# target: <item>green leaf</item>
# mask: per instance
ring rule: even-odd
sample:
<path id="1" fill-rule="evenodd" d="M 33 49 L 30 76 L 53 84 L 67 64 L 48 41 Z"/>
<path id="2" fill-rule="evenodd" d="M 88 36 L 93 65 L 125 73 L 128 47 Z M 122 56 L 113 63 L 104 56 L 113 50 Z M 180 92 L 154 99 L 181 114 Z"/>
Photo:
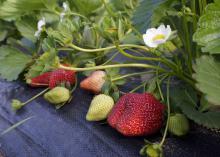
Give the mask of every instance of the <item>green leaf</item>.
<path id="1" fill-rule="evenodd" d="M 185 103 L 187 104 L 182 105 L 181 108 L 182 112 L 190 119 L 197 123 L 198 124 L 211 129 L 220 129 L 220 112 L 215 111 L 211 111 L 205 112 L 204 113 L 200 112 L 194 108 L 189 104 Z"/>
<path id="2" fill-rule="evenodd" d="M 36 61 L 30 68 L 27 74 L 26 73 L 26 78 L 29 79 L 30 79 L 39 75 L 45 72 L 50 71 L 57 67 L 57 66 L 59 63 L 59 58 L 57 56 L 55 51 L 53 50 L 49 51 L 51 52 L 46 52 L 39 57 Z"/>
<path id="3" fill-rule="evenodd" d="M 88 26 L 85 26 L 82 37 L 82 41 L 81 41 L 83 45 L 89 46 L 92 47 L 96 45 L 96 34 L 94 30 L 95 29 Z"/>
<path id="4" fill-rule="evenodd" d="M 3 46 L 1 47 L 0 48 L 0 76 L 8 81 L 16 80 L 21 72 L 24 70 L 28 62 L 29 63 L 31 61 L 31 57 L 27 55 L 26 55 L 17 49 L 7 46 Z"/>
<path id="5" fill-rule="evenodd" d="M 93 12 L 102 6 L 102 1 L 100 0 L 76 0 L 72 1 L 74 0 L 69 0 L 69 2 L 71 5 L 73 7 L 80 13 L 87 16 L 88 15 L 92 14 Z"/>
<path id="6" fill-rule="evenodd" d="M 196 73 L 195 73 L 194 77 L 197 81 L 197 83 L 196 85 L 199 90 L 205 94 L 208 101 L 216 105 L 220 105 L 220 93 L 219 95 L 220 87 L 220 63 L 217 59 L 216 61 L 212 56 L 202 56 L 202 57 L 196 60 L 196 65 L 194 69 Z"/>
<path id="7" fill-rule="evenodd" d="M 196 109 L 198 108 L 197 105 L 198 101 L 197 96 L 197 92 L 190 87 L 185 85 L 178 85 L 178 87 L 174 87 L 171 91 L 171 102 L 172 108 L 177 107 L 179 107 L 184 114 L 190 119 L 197 123 L 198 124 L 208 128 L 215 129 L 219 129 L 220 127 L 220 112 L 210 111 L 205 112 L 201 112 Z"/>
<path id="8" fill-rule="evenodd" d="M 8 31 L 7 30 L 3 30 L 1 31 L 0 32 L 0 42 L 4 40 L 5 40 L 6 36 L 7 38 Z"/>
<path id="9" fill-rule="evenodd" d="M 37 41 L 36 40 L 36 37 L 34 35 L 37 30 L 37 20 L 38 22 L 37 18 L 36 18 L 33 16 L 25 16 L 21 18 L 22 19 L 17 20 L 15 24 L 17 28 L 23 37 L 24 37 L 32 41 L 33 42 Z"/>
<path id="10" fill-rule="evenodd" d="M 176 16 L 178 12 L 174 9 L 174 6 L 178 4 L 179 0 L 165 0 L 164 2 L 157 6 L 153 13 L 152 18 L 151 16 L 152 26 L 156 26 L 160 24 L 162 19 L 168 15 L 172 16 Z"/>
<path id="11" fill-rule="evenodd" d="M 58 5 L 57 0 L 41 0 L 47 8 L 51 10 L 55 10 L 55 9 Z"/>
<path id="12" fill-rule="evenodd" d="M 132 19 L 133 23 L 136 28 L 137 29 L 141 32 L 144 33 L 149 26 L 151 26 L 151 17 L 155 8 L 164 1 L 162 0 L 140 0 L 140 2 L 133 15 Z"/>
<path id="13" fill-rule="evenodd" d="M 23 15 L 28 12 L 45 8 L 43 1 L 39 0 L 6 0 L 0 7 L 0 18 L 9 19 L 15 19 L 20 16 Z"/>
<path id="14" fill-rule="evenodd" d="M 49 51 L 54 48 L 56 48 L 56 43 L 54 39 L 55 38 L 48 37 L 44 39 L 43 42 L 42 47 L 44 51 Z"/>
<path id="15" fill-rule="evenodd" d="M 74 24 L 71 20 L 67 19 L 64 20 L 58 24 L 57 29 L 55 30 L 51 28 L 47 30 L 48 36 L 54 38 L 59 44 L 63 46 L 67 44 L 72 43 L 73 39 L 73 34 L 76 30 L 76 28 Z"/>
<path id="16" fill-rule="evenodd" d="M 200 17 L 198 24 L 199 27 L 198 28 L 193 37 L 193 40 L 202 46 L 202 51 L 204 52 L 208 52 L 211 54 L 220 54 L 220 12 L 220 2 L 216 0 L 215 3 L 212 3 L 207 6 L 206 10 L 204 15 Z"/>

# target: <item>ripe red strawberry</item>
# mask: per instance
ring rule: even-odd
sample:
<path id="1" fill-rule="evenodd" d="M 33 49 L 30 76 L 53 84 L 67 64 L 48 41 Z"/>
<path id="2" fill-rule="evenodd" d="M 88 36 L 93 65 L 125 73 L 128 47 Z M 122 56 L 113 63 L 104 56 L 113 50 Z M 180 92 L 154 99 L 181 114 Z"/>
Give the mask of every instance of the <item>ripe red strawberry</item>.
<path id="1" fill-rule="evenodd" d="M 154 133 L 158 131 L 162 126 L 163 117 L 164 105 L 159 102 L 154 96 L 148 93 L 140 94 L 135 94 L 131 93 L 125 95 L 119 99 L 119 100 L 115 105 L 108 117 L 108 122 L 110 126 L 111 126 L 121 133 L 126 136 L 136 136 L 149 135 Z"/>
<path id="2" fill-rule="evenodd" d="M 98 70 L 100 71 L 96 71 L 94 72 L 88 77 L 81 82 L 80 85 L 81 88 L 92 92 L 96 94 L 100 93 L 101 91 L 101 89 L 104 83 L 105 83 L 105 79 L 106 73 L 104 71 Z"/>
<path id="3" fill-rule="evenodd" d="M 57 86 L 62 83 L 66 83 L 64 84 L 69 83 L 71 85 L 73 85 L 75 82 L 75 72 L 70 70 L 58 69 L 56 70 L 51 72 L 51 74 L 49 82 L 49 88 L 51 89 Z"/>
<path id="4" fill-rule="evenodd" d="M 49 81 L 51 73 L 52 72 L 46 72 L 38 76 L 31 79 L 27 79 L 26 81 L 27 83 L 28 84 L 33 87 L 45 87 L 49 85 Z"/>

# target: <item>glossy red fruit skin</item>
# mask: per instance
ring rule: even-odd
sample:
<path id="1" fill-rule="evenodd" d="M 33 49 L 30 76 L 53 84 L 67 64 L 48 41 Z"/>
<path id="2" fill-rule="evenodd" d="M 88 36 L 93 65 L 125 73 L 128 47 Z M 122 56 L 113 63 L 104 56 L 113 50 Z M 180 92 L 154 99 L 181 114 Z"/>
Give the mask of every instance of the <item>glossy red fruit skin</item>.
<path id="1" fill-rule="evenodd" d="M 49 81 L 51 74 L 51 72 L 46 72 L 38 76 L 31 79 L 27 79 L 27 81 L 26 81 L 30 86 L 35 87 L 47 87 L 49 85 Z"/>
<path id="2" fill-rule="evenodd" d="M 62 83 L 69 83 L 70 85 L 74 85 L 75 81 L 75 72 L 71 70 L 58 69 L 54 71 L 53 70 L 50 76 L 49 84 L 49 88 L 51 89 L 54 88 Z"/>
<path id="3" fill-rule="evenodd" d="M 109 115 L 107 120 L 110 125 L 111 126 L 121 133 L 126 136 L 139 136 L 150 135 L 155 133 L 162 127 L 163 117 L 164 105 L 159 102 L 154 96 L 148 93 L 143 93 L 145 94 L 127 94 L 125 95 L 118 101 Z"/>

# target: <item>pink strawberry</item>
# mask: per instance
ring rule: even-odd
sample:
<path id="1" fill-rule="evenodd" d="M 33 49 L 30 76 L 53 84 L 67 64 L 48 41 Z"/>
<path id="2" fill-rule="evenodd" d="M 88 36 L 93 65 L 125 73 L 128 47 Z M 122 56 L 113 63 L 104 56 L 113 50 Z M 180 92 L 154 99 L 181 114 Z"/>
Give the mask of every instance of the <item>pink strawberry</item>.
<path id="1" fill-rule="evenodd" d="M 26 81 L 30 86 L 35 87 L 45 87 L 49 85 L 49 80 L 51 73 L 52 72 L 46 72 L 38 76 L 31 79 L 27 79 Z"/>
<path id="2" fill-rule="evenodd" d="M 88 77 L 81 82 L 80 85 L 81 88 L 92 92 L 96 94 L 100 93 L 103 85 L 105 83 L 105 79 L 106 73 L 104 71 L 98 70 L 100 71 L 96 71 L 94 72 Z"/>
<path id="3" fill-rule="evenodd" d="M 64 84 L 69 83 L 71 85 L 73 85 L 75 82 L 75 72 L 70 70 L 58 69 L 56 70 L 51 72 L 51 74 L 49 82 L 49 88 L 51 89 L 57 86 L 62 83 L 66 83 Z"/>
<path id="4" fill-rule="evenodd" d="M 111 126 L 121 133 L 126 136 L 138 136 L 149 135 L 154 133 L 158 131 L 162 126 L 163 117 L 164 105 L 159 102 L 153 95 L 148 93 L 140 94 L 131 93 L 125 95 L 121 97 L 117 103 L 116 103 L 108 117 L 108 122 L 110 126 Z"/>

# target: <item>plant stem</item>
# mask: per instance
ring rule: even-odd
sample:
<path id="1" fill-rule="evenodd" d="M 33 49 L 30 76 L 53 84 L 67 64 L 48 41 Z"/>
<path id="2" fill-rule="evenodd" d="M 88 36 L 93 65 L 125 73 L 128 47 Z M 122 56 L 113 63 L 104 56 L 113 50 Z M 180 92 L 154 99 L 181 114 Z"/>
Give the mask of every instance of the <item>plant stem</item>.
<path id="1" fill-rule="evenodd" d="M 116 17 L 116 15 L 108 6 L 105 1 L 106 0 L 101 0 L 104 6 L 109 14 L 110 15 L 113 17 Z"/>
<path id="2" fill-rule="evenodd" d="M 88 21 L 90 21 L 88 18 L 83 15 L 82 15 L 78 13 L 72 12 L 68 14 L 68 12 L 66 15 L 72 15 L 81 17 L 87 20 Z"/>
<path id="3" fill-rule="evenodd" d="M 165 129 L 163 137 L 160 143 L 160 147 L 162 147 L 165 141 L 167 135 L 169 122 L 170 116 L 170 97 L 169 99 L 170 95 L 169 93 L 170 91 L 170 79 L 169 77 L 167 84 L 167 111 L 168 115 Z"/>
<path id="4" fill-rule="evenodd" d="M 158 61 L 162 62 L 161 58 L 157 58 L 147 57 L 141 57 L 132 55 L 126 52 L 122 49 L 119 47 L 120 46 L 116 44 L 116 47 L 121 54 L 129 58 L 137 60 L 141 60 L 154 61 Z"/>
<path id="5" fill-rule="evenodd" d="M 131 93 L 132 93 L 136 91 L 142 87 L 145 86 L 145 85 L 148 81 L 149 80 L 145 81 L 138 86 L 136 87 L 130 91 L 128 92 Z"/>
<path id="6" fill-rule="evenodd" d="M 185 49 L 188 54 L 188 59 L 187 57 L 188 63 L 188 68 L 190 72 L 191 75 L 192 73 L 192 60 L 193 60 L 191 48 L 191 42 L 190 44 L 191 39 L 189 35 L 188 23 L 186 18 L 187 17 L 183 16 L 183 28 L 185 36 Z M 186 2 L 186 0 L 182 0 L 182 5 L 185 6 Z"/>
<path id="7" fill-rule="evenodd" d="M 100 65 L 105 65 L 112 61 L 119 53 L 120 52 L 117 52 L 111 56 L 107 61 Z"/>
<path id="8" fill-rule="evenodd" d="M 195 33 L 197 28 L 197 21 L 198 23 L 197 19 L 196 14 L 197 16 L 196 7 L 196 0 L 191 0 L 191 9 L 194 15 L 195 13 L 195 16 L 193 16 L 193 33 Z M 196 56 L 197 59 L 200 55 L 199 53 L 197 44 L 194 44 L 195 48 Z"/>
<path id="9" fill-rule="evenodd" d="M 207 5 L 207 0 L 203 0 L 203 7 L 204 11 Z"/>
<path id="10" fill-rule="evenodd" d="M 161 56 L 161 58 L 145 57 L 134 56 L 126 52 L 122 49 L 119 47 L 120 46 L 116 44 L 116 47 L 121 54 L 129 58 L 131 58 L 137 60 L 141 60 L 152 61 L 156 61 L 164 63 L 166 65 L 172 69 L 174 70 L 172 71 L 176 71 L 176 65 L 172 62 L 171 61 L 166 59 L 167 58 L 162 58 Z"/>
<path id="11" fill-rule="evenodd" d="M 199 0 L 199 7 L 200 15 L 204 14 L 203 13 L 203 0 Z"/>
<path id="12" fill-rule="evenodd" d="M 91 49 L 85 49 L 77 46 L 73 44 L 69 44 L 68 46 L 79 51 L 86 52 L 92 52 L 90 53 L 94 52 L 103 51 L 111 50 L 116 48 L 116 46 L 111 46 L 103 48 Z M 129 47 L 141 49 L 146 51 L 150 52 L 150 49 L 146 48 L 148 47 L 138 45 L 130 44 L 126 44 L 122 45 L 119 45 L 119 47 L 124 48 L 129 48 Z"/>
<path id="13" fill-rule="evenodd" d="M 124 68 L 129 67 L 142 68 L 157 69 L 162 72 L 167 72 L 164 69 L 160 68 L 159 68 L 156 66 L 145 64 L 132 63 L 130 64 L 121 64 L 109 65 L 99 66 L 84 68 L 68 67 L 64 66 L 60 64 L 59 67 L 59 68 L 67 70 L 80 71 L 84 71 L 97 70 L 106 69 L 124 67 Z"/>
<path id="14" fill-rule="evenodd" d="M 143 82 L 138 86 L 134 88 L 134 89 L 129 92 L 130 93 L 132 93 L 141 88 L 141 87 L 146 85 L 146 83 L 150 80 L 147 80 Z M 159 77 L 166 76 L 166 78 L 168 74 L 161 74 L 161 75 L 157 77 Z M 161 78 L 163 79 L 165 77 Z"/>
<path id="15" fill-rule="evenodd" d="M 23 103 L 23 106 L 29 103 L 43 94 L 49 90 L 49 88 L 46 88 L 46 89 L 36 95 L 30 99 Z"/>
<path id="16" fill-rule="evenodd" d="M 155 73 L 155 71 L 148 71 L 144 72 L 140 72 L 128 74 L 115 78 L 114 78 L 110 81 L 114 81 L 112 82 L 116 81 L 129 77 L 136 76 L 137 75 L 141 75 L 148 74 Z"/>

